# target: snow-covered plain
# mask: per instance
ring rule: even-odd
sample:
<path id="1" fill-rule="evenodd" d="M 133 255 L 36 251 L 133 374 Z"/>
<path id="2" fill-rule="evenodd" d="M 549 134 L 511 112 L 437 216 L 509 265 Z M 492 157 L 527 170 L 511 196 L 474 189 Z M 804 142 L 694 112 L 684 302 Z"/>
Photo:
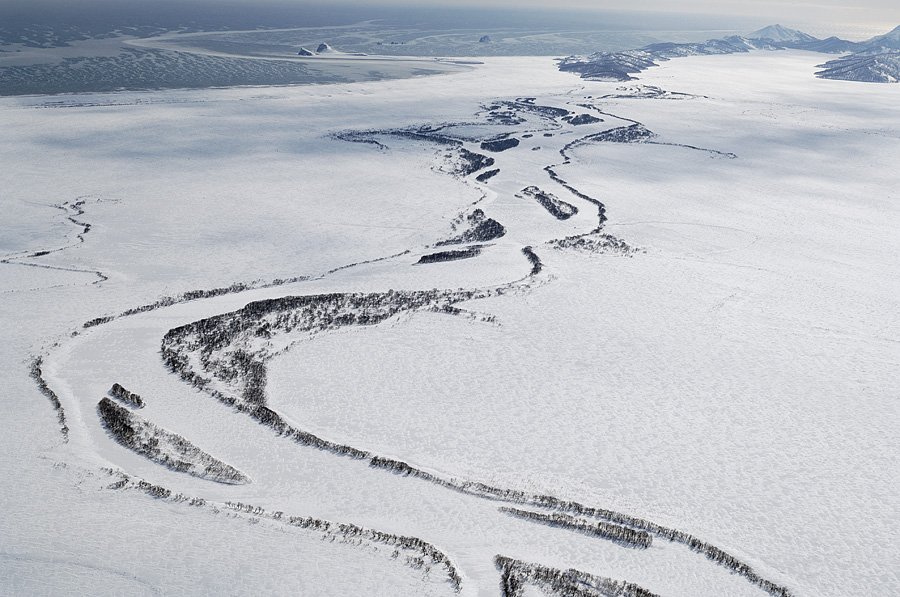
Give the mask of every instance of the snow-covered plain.
<path id="1" fill-rule="evenodd" d="M 898 593 L 897 406 L 900 342 L 896 169 L 900 151 L 896 88 L 814 79 L 818 54 L 780 52 L 678 59 L 646 72 L 637 84 L 581 82 L 543 58 L 492 58 L 473 70 L 430 78 L 314 87 L 176 91 L 0 100 L 0 186 L 4 212 L 0 299 L 7 338 L 0 352 L 6 385 L 0 469 L 9 481 L 0 496 L 0 593 L 326 594 L 453 594 L 445 563 L 354 530 L 312 528 L 289 517 L 311 517 L 424 540 L 452 561 L 463 594 L 501 595 L 495 555 L 632 582 L 658 595 L 765 595 L 764 589 L 682 545 L 656 536 L 647 550 L 517 517 L 499 507 L 572 515 L 521 500 L 488 499 L 460 484 L 469 481 L 609 509 L 693 535 L 733 556 L 794 596 Z M 169 330 L 271 298 L 329 293 L 433 290 L 479 292 L 450 315 L 439 300 L 371 324 L 257 335 L 258 321 L 242 314 L 233 341 L 268 357 L 265 402 L 290 427 L 425 471 L 440 482 L 393 473 L 368 461 L 302 445 L 186 383 L 163 364 L 159 348 Z M 251 483 L 228 486 L 168 469 L 118 444 L 100 423 L 96 405 L 114 382 L 142 395 L 147 407 L 134 412 L 247 475 Z M 485 241 L 478 257 L 416 265 L 422 256 L 461 247 L 435 245 L 458 234 L 476 208 L 505 227 L 505 235 Z M 168 305 L 85 328 L 82 323 L 195 290 L 228 287 L 239 281 L 249 289 Z M 39 355 L 42 378 L 65 410 L 67 439 L 28 370 Z M 226 396 L 241 399 L 242 378 L 216 377 L 194 353 L 190 365 Z M 578 209 L 560 220 L 523 190 L 533 185 Z M 455 171 L 460 147 L 492 157 L 495 163 L 470 173 Z M 497 154 L 480 149 L 479 139 L 513 135 L 520 145 Z M 628 144 L 608 130 L 653 131 Z M 559 110 L 603 119 L 573 126 Z M 437 133 L 464 140 L 461 147 L 433 141 Z M 599 233 L 597 204 L 602 201 L 608 219 Z M 522 248 L 531 247 L 544 266 L 536 269 Z M 492 168 L 500 171 L 484 183 L 474 178 Z M 688 95 L 655 94 L 653 87 Z"/>

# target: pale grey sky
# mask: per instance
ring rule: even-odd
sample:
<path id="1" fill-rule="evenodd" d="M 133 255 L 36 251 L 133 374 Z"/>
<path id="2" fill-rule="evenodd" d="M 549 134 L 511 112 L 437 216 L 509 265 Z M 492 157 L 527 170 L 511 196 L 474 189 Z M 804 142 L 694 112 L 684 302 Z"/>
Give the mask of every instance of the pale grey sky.
<path id="1" fill-rule="evenodd" d="M 393 3 L 404 3 L 417 6 L 471 6 L 507 8 L 547 8 L 562 7 L 585 10 L 665 12 L 670 13 L 732 15 L 736 17 L 759 19 L 760 26 L 777 22 L 789 27 L 806 28 L 811 33 L 821 35 L 839 34 L 852 35 L 860 38 L 887 32 L 900 24 L 900 0 L 819 0 L 811 1 L 769 0 L 519 0 L 456 0 L 452 2 L 445 0 L 393 0 Z"/>

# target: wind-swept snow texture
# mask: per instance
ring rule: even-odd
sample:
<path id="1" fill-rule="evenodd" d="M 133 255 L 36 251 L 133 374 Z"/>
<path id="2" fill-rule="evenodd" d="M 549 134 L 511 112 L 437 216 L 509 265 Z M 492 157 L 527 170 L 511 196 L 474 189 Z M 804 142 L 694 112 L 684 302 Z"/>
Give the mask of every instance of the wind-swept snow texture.
<path id="1" fill-rule="evenodd" d="M 11 425 L 0 441 L 3 507 L 13 515 L 0 518 L 0 593 L 157 594 L 795 596 L 891 595 L 900 592 L 893 541 L 900 531 L 895 491 L 900 276 L 896 276 L 900 220 L 894 172 L 900 156 L 900 119 L 891 87 L 849 85 L 808 77 L 817 59 L 805 51 L 684 57 L 647 72 L 641 85 L 575 80 L 546 58 L 491 59 L 470 71 L 426 79 L 298 88 L 259 88 L 0 99 L 0 186 L 4 191 L 0 310 L 8 334 L 0 353 L 8 391 L 0 406 Z"/>

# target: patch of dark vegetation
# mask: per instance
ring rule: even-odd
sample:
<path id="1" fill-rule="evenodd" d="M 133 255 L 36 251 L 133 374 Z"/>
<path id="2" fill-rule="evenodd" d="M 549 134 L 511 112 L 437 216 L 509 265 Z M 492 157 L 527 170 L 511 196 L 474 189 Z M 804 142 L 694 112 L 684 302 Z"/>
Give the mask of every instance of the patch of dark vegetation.
<path id="1" fill-rule="evenodd" d="M 383 131 L 387 135 L 411 140 L 428 142 L 446 146 L 453 146 L 458 147 L 462 145 L 462 141 L 455 137 L 441 133 L 441 131 L 450 125 L 445 124 L 434 126 L 427 125 L 416 128 Z"/>
<path id="2" fill-rule="evenodd" d="M 475 245 L 464 249 L 444 251 L 430 254 L 423 255 L 416 264 L 427 264 L 444 262 L 471 258 L 476 257 L 481 254 L 482 246 Z"/>
<path id="3" fill-rule="evenodd" d="M 441 479 L 432 474 L 413 467 L 404 462 L 378 457 L 371 457 L 370 466 L 389 470 L 399 475 L 413 477 L 440 485 L 462 493 L 486 499 L 514 503 L 553 510 L 560 513 L 568 513 L 584 518 L 596 518 L 638 531 L 642 531 L 670 541 L 683 544 L 693 551 L 705 555 L 709 560 L 738 574 L 774 597 L 793 597 L 793 593 L 786 588 L 761 577 L 748 565 L 720 549 L 687 533 L 665 527 L 644 519 L 606 509 L 586 506 L 574 501 L 565 501 L 549 495 L 536 495 L 517 490 L 500 488 L 476 482 Z"/>
<path id="4" fill-rule="evenodd" d="M 578 209 L 574 206 L 566 202 L 561 200 L 551 193 L 543 191 L 535 186 L 529 186 L 522 190 L 520 196 L 526 196 L 534 199 L 552 215 L 559 220 L 566 220 L 578 213 Z"/>
<path id="5" fill-rule="evenodd" d="M 121 317 L 125 317 L 147 312 L 177 304 L 218 296 L 246 291 L 252 289 L 276 287 L 308 280 L 310 276 L 295 276 L 288 278 L 278 278 L 266 283 L 257 281 L 247 283 L 237 282 L 227 287 L 221 287 L 212 289 L 188 291 L 180 295 L 163 297 L 155 302 L 126 310 L 115 316 L 98 317 L 83 324 L 84 329 L 103 324 Z M 395 254 L 348 264 L 334 268 L 326 272 L 318 278 L 340 271 L 363 265 L 391 259 L 408 254 L 409 249 Z"/>
<path id="6" fill-rule="evenodd" d="M 615 580 L 590 574 L 573 569 L 562 570 L 528 563 L 499 555 L 495 559 L 495 564 L 500 572 L 501 597 L 523 597 L 526 586 L 533 586 L 554 597 L 659 597 L 659 596 L 633 583 Z"/>
<path id="7" fill-rule="evenodd" d="M 652 544 L 652 536 L 645 531 L 635 530 L 624 526 L 603 522 L 595 522 L 561 513 L 542 513 L 501 506 L 500 511 L 516 517 L 559 528 L 571 530 L 609 540 L 627 547 L 646 549 Z"/>
<path id="8" fill-rule="evenodd" d="M 250 303 L 242 309 L 169 330 L 163 341 L 162 356 L 168 367 L 190 383 L 297 443 L 368 462 L 370 466 L 417 478 L 475 497 L 540 508 L 584 518 L 595 518 L 682 544 L 742 576 L 775 597 L 792 597 L 789 590 L 759 576 L 750 566 L 718 548 L 687 533 L 661 526 L 647 520 L 606 509 L 586 506 L 577 502 L 474 482 L 442 478 L 399 461 L 379 457 L 365 451 L 327 441 L 290 426 L 274 411 L 265 407 L 265 362 L 291 345 L 290 338 L 280 340 L 277 348 L 257 339 L 290 334 L 305 338 L 314 333 L 352 325 L 374 325 L 404 311 L 424 309 L 455 314 L 454 303 L 504 294 L 505 288 L 491 290 L 423 291 L 392 291 L 370 294 L 336 294 L 284 297 Z M 532 264 L 531 277 L 541 272 L 542 263 L 530 246 L 522 250 Z"/>
<path id="9" fill-rule="evenodd" d="M 593 253 L 613 253 L 630 256 L 639 250 L 634 248 L 621 239 L 609 234 L 591 233 L 593 234 L 577 235 L 551 241 L 549 244 L 558 250 L 569 249 Z"/>
<path id="10" fill-rule="evenodd" d="M 763 578 L 748 565 L 723 550 L 688 533 L 665 527 L 644 519 L 601 508 L 589 507 L 574 501 L 563 501 L 551 496 L 543 495 L 524 497 L 517 502 L 555 510 L 559 512 L 568 512 L 583 517 L 593 517 L 647 532 L 670 541 L 683 544 L 693 551 L 703 554 L 707 559 L 740 575 L 774 597 L 793 597 L 793 593 L 786 588 Z"/>
<path id="11" fill-rule="evenodd" d="M 536 114 L 549 119 L 555 119 L 562 118 L 569 115 L 570 111 L 565 109 L 551 106 L 537 105 L 530 102 L 518 102 L 515 104 L 518 109 Z"/>
<path id="12" fill-rule="evenodd" d="M 639 123 L 621 127 L 614 128 L 588 137 L 584 141 L 597 142 L 632 143 L 646 141 L 655 137 L 654 133 Z"/>
<path id="13" fill-rule="evenodd" d="M 707 153 L 714 157 L 723 157 L 729 159 L 736 159 L 737 155 L 731 152 L 727 152 L 685 144 L 655 141 L 657 135 L 636 121 L 618 116 L 616 118 L 632 122 L 627 126 L 619 127 L 579 139 L 567 145 L 561 152 L 563 154 L 574 147 L 592 142 L 641 143 L 664 146 L 679 147 Z M 606 113 L 588 104 L 579 104 L 585 107 L 591 108 L 602 114 Z"/>
<path id="14" fill-rule="evenodd" d="M 143 399 L 138 394 L 131 392 L 119 384 L 114 382 L 109 392 L 110 395 L 124 403 L 137 408 L 143 408 L 144 404 Z"/>
<path id="15" fill-rule="evenodd" d="M 461 176 L 467 176 L 485 168 L 489 168 L 494 165 L 495 161 L 493 158 L 464 149 L 460 148 L 457 153 L 459 158 L 455 169 L 457 174 Z"/>
<path id="16" fill-rule="evenodd" d="M 83 324 L 83 327 L 86 328 L 94 327 L 98 325 L 101 325 L 113 320 L 115 318 L 112 316 L 101 316 L 88 321 Z"/>
<path id="17" fill-rule="evenodd" d="M 536 116 L 544 120 L 551 121 L 570 115 L 568 110 L 551 106 L 535 105 L 536 98 L 518 98 L 512 101 L 506 100 L 498 101 L 483 107 L 488 122 L 508 126 L 517 126 L 525 123 L 529 114 Z"/>
<path id="18" fill-rule="evenodd" d="M 544 169 L 555 183 L 556 182 L 575 196 L 596 206 L 598 211 L 598 226 L 587 234 L 599 233 L 607 218 L 605 214 L 605 205 L 600 201 L 586 194 L 579 191 L 573 187 L 565 180 L 558 175 L 552 166 L 546 166 Z M 569 157 L 561 151 L 566 159 L 564 164 L 569 164 Z"/>
<path id="19" fill-rule="evenodd" d="M 57 415 L 58 425 L 64 442 L 68 442 L 68 436 L 69 430 L 64 409 L 57 395 L 47 384 L 43 377 L 42 366 L 42 357 L 37 357 L 31 362 L 30 375 L 37 385 L 40 392 L 49 399 Z"/>
<path id="20" fill-rule="evenodd" d="M 167 367 L 193 386 L 208 392 L 215 398 L 300 444 L 356 459 L 364 459 L 370 456 L 368 452 L 328 441 L 289 425 L 274 411 L 265 406 L 266 361 L 279 352 L 268 342 L 259 343 L 276 335 L 295 334 L 298 338 L 347 326 L 376 325 L 402 312 L 425 310 L 451 314 L 454 303 L 501 294 L 503 289 L 490 290 L 426 291 L 390 291 L 383 293 L 333 294 L 283 297 L 250 303 L 240 310 L 205 319 L 170 330 L 162 341 L 162 358 Z"/>
<path id="21" fill-rule="evenodd" d="M 169 499 L 172 495 L 171 490 L 159 485 L 155 485 L 143 480 L 142 480 L 137 483 L 137 488 L 147 494 L 157 499 Z"/>
<path id="22" fill-rule="evenodd" d="M 83 327 L 88 328 L 107 323 L 120 317 L 125 317 L 147 312 L 181 303 L 245 291 L 250 289 L 276 287 L 287 284 L 308 280 L 309 276 L 297 276 L 284 279 L 279 278 L 267 283 L 259 281 L 249 283 L 237 282 L 227 287 L 222 287 L 204 290 L 193 290 L 174 296 L 166 296 L 152 303 L 128 309 L 116 316 L 105 316 L 96 318 L 84 323 Z M 346 268 L 353 267 L 359 264 L 352 264 L 341 267 Z"/>
<path id="23" fill-rule="evenodd" d="M 576 126 L 589 124 L 593 124 L 599 122 L 603 122 L 603 119 L 595 117 L 589 114 L 580 114 L 573 117 L 567 121 L 572 125 Z"/>
<path id="24" fill-rule="evenodd" d="M 389 260 L 409 254 L 411 251 L 409 249 L 387 256 L 379 257 L 343 265 L 329 270 L 323 275 L 316 278 L 319 279 L 337 272 L 342 271 L 363 265 L 371 264 Z M 281 283 L 277 279 L 276 282 Z"/>
<path id="25" fill-rule="evenodd" d="M 481 149 L 493 152 L 501 152 L 518 146 L 520 142 L 517 138 L 513 137 L 500 139 L 482 142 L 480 145 Z"/>
<path id="26" fill-rule="evenodd" d="M 531 246 L 527 246 L 522 249 L 523 253 L 532 265 L 532 269 L 530 275 L 534 276 L 540 273 L 543 267 L 543 264 L 539 257 L 533 250 Z"/>
<path id="27" fill-rule="evenodd" d="M 264 519 L 298 529 L 321 533 L 323 539 L 337 540 L 343 543 L 362 545 L 366 542 L 385 545 L 395 548 L 390 557 L 397 560 L 401 555 L 406 555 L 405 564 L 428 573 L 434 565 L 444 568 L 448 581 L 456 593 L 461 589 L 462 579 L 455 566 L 448 556 L 433 545 L 419 538 L 382 532 L 352 524 L 338 523 L 312 517 L 290 516 L 281 511 L 269 511 L 262 507 L 244 503 L 227 501 L 222 504 L 208 502 L 204 499 L 179 493 L 175 494 L 167 488 L 141 480 L 135 480 L 120 471 L 106 468 L 101 470 L 119 479 L 109 485 L 106 489 L 119 490 L 137 489 L 154 498 L 198 508 L 205 508 L 219 514 L 221 507 L 240 515 L 248 515 L 257 520 Z"/>
<path id="28" fill-rule="evenodd" d="M 328 537 L 350 543 L 360 543 L 364 541 L 386 545 L 396 548 L 392 557 L 396 558 L 400 556 L 400 550 L 412 552 L 417 556 L 407 556 L 405 563 L 416 569 L 424 569 L 427 573 L 433 564 L 444 568 L 449 582 L 454 590 L 458 592 L 461 588 L 462 579 L 449 557 L 430 543 L 416 537 L 387 533 L 349 523 L 336 523 L 311 517 L 293 516 L 286 516 L 281 512 L 269 512 L 262 507 L 236 502 L 226 502 L 225 507 L 237 511 L 282 522 L 296 528 L 312 530 L 323 533 L 323 537 Z"/>
<path id="29" fill-rule="evenodd" d="M 473 242 L 486 242 L 498 239 L 505 235 L 506 229 L 497 221 L 486 217 L 484 213 L 481 209 L 476 209 L 473 213 L 466 217 L 468 228 L 460 234 L 450 239 L 436 243 L 436 246 L 444 246 L 454 244 L 461 244 Z"/>
<path id="30" fill-rule="evenodd" d="M 119 316 L 121 317 L 133 315 L 185 302 L 240 292 L 256 287 L 256 285 L 248 283 L 237 282 L 227 287 L 222 287 L 205 290 L 194 290 L 185 292 L 179 295 L 164 297 L 152 303 L 129 309 L 122 312 Z M 298 277 L 295 281 L 299 281 L 306 278 Z M 84 327 L 88 327 L 86 323 Z"/>
<path id="31" fill-rule="evenodd" d="M 500 169 L 493 169 L 484 172 L 476 177 L 476 181 L 484 183 L 495 176 L 500 172 Z"/>
<path id="32" fill-rule="evenodd" d="M 511 108 L 507 103 L 496 103 L 489 106 L 482 106 L 486 113 L 485 119 L 490 123 L 494 124 L 498 124 L 506 126 L 517 126 L 524 123 L 525 119 L 520 116 L 515 109 Z"/>
<path id="33" fill-rule="evenodd" d="M 190 474 L 197 477 L 227 484 L 244 484 L 249 482 L 248 478 L 232 467 L 216 459 L 198 448 L 184 438 L 160 428 L 107 398 L 102 398 L 98 404 L 97 408 L 103 425 L 114 439 L 121 445 L 155 462 L 173 470 Z"/>

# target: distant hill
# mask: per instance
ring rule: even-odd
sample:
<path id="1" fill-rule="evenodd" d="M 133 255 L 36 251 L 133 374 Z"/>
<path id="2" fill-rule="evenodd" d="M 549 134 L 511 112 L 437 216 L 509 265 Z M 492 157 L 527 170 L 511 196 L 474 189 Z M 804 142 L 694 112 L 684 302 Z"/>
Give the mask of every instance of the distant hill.
<path id="1" fill-rule="evenodd" d="M 861 47 L 859 43 L 842 39 L 833 36 L 828 38 L 804 43 L 800 49 L 823 53 L 841 53 L 857 51 Z"/>
<path id="2" fill-rule="evenodd" d="M 866 82 L 891 83 L 900 82 L 900 51 L 893 51 L 874 54 L 859 53 L 830 61 L 820 66 L 823 70 L 816 73 L 819 78 Z"/>
<path id="3" fill-rule="evenodd" d="M 900 50 L 900 25 L 886 34 L 874 37 L 866 41 L 859 44 L 864 51 L 875 52 L 885 50 Z"/>
<path id="4" fill-rule="evenodd" d="M 748 34 L 745 37 L 752 40 L 768 40 L 778 42 L 810 42 L 821 41 L 816 38 L 799 30 L 787 28 L 779 24 L 775 24 L 763 28 Z"/>
<path id="5" fill-rule="evenodd" d="M 664 61 L 678 57 L 741 53 L 753 50 L 775 50 L 794 49 L 833 54 L 854 52 L 850 55 L 819 66 L 824 69 L 815 75 L 824 78 L 879 82 L 896 82 L 899 76 L 896 69 L 897 57 L 900 53 L 900 26 L 888 33 L 863 42 L 854 42 L 834 37 L 820 39 L 801 31 L 777 24 L 768 26 L 743 36 L 735 36 L 692 43 L 655 43 L 638 49 L 612 53 L 600 52 L 584 56 L 570 56 L 559 60 L 559 70 L 580 74 L 583 79 L 628 81 L 634 79 L 635 75 Z"/>
<path id="6" fill-rule="evenodd" d="M 900 82 L 900 26 L 885 34 L 877 36 L 855 45 L 853 54 L 819 65 L 822 70 L 816 73 L 819 78 L 867 82 L 890 83 Z"/>

